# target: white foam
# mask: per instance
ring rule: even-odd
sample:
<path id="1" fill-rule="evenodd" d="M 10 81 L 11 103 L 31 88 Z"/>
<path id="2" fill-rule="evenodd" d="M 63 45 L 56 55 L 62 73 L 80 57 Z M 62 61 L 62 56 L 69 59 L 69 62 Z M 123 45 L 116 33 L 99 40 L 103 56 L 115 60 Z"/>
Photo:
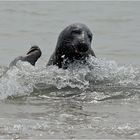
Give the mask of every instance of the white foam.
<path id="1" fill-rule="evenodd" d="M 3 99 L 8 97 L 9 96 L 20 96 L 29 95 L 37 90 L 37 92 L 46 91 L 46 94 L 53 89 L 55 91 L 54 92 L 61 89 L 69 87 L 72 89 L 76 88 L 80 90 L 84 91 L 93 87 L 106 85 L 109 86 L 139 86 L 140 84 L 140 70 L 137 68 L 130 66 L 118 66 L 118 64 L 114 61 L 110 61 L 103 59 L 99 59 L 91 57 L 92 58 L 89 58 L 86 65 L 80 64 L 72 64 L 69 69 L 65 70 L 61 69 L 59 69 L 55 66 L 43 67 L 34 67 L 29 64 L 30 63 L 24 62 L 18 62 L 17 65 L 9 69 L 0 79 L 0 99 Z"/>

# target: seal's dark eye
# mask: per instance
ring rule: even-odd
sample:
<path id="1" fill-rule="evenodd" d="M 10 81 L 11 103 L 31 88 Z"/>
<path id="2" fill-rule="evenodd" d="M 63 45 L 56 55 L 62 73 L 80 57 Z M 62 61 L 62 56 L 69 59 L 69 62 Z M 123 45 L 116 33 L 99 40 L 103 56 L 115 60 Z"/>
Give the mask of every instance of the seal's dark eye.
<path id="1" fill-rule="evenodd" d="M 92 35 L 89 34 L 88 36 L 91 42 L 92 38 Z"/>
<path id="2" fill-rule="evenodd" d="M 74 30 L 70 33 L 75 34 L 81 34 L 81 31 L 79 30 Z"/>

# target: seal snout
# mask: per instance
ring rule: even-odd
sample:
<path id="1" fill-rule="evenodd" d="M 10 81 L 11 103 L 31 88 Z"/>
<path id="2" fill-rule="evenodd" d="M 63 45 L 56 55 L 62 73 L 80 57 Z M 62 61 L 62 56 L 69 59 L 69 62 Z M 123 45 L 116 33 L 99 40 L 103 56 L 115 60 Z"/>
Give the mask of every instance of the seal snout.
<path id="1" fill-rule="evenodd" d="M 84 42 L 82 42 L 77 45 L 77 50 L 80 52 L 87 52 L 89 48 L 88 44 Z"/>

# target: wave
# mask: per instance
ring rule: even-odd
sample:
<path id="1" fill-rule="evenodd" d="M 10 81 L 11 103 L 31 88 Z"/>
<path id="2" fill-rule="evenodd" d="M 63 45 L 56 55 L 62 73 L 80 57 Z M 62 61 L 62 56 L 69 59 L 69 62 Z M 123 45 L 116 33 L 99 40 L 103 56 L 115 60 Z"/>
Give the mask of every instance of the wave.
<path id="1" fill-rule="evenodd" d="M 44 67 L 38 66 L 33 67 L 28 63 L 19 61 L 16 66 L 12 67 L 9 69 L 5 67 L 0 66 L 0 99 L 5 99 L 9 97 L 17 97 L 36 95 L 34 96 L 59 97 L 66 97 L 77 96 L 81 95 L 81 96 L 85 95 L 93 100 L 101 101 L 111 99 L 127 98 L 140 92 L 140 87 L 139 89 L 140 81 L 140 68 L 131 66 L 132 65 L 126 66 L 122 66 L 118 65 L 115 61 L 90 57 L 84 65 L 80 63 L 76 62 L 70 65 L 68 69 L 64 70 L 63 69 L 59 69 L 55 66 Z"/>

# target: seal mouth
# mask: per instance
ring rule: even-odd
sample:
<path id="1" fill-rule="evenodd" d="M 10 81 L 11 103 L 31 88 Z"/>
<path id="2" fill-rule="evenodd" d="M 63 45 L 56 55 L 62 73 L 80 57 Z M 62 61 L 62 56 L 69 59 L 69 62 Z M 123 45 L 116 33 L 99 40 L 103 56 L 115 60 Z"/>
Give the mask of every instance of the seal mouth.
<path id="1" fill-rule="evenodd" d="M 27 55 L 35 51 L 37 51 L 41 49 L 37 46 L 32 46 L 28 52 L 27 51 Z"/>

